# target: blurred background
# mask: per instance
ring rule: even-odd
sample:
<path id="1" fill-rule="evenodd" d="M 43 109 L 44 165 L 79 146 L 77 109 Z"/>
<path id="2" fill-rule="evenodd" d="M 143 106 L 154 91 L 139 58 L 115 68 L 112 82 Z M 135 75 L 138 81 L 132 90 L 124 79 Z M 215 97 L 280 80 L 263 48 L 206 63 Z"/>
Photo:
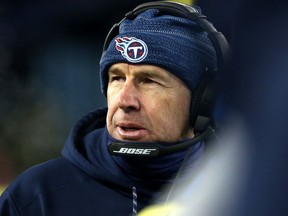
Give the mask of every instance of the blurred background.
<path id="1" fill-rule="evenodd" d="M 88 112 L 107 105 L 105 98 L 100 92 L 98 73 L 98 65 L 104 40 L 111 26 L 120 20 L 127 11 L 146 1 L 142 0 L 99 0 L 64 0 L 60 1 L 52 0 L 0 0 L 0 157 L 0 192 L 18 175 L 26 169 L 34 165 L 59 156 L 69 132 L 75 121 Z M 252 139 L 240 144 L 247 147 L 250 160 L 243 173 L 245 185 L 237 196 L 238 205 L 234 212 L 226 215 L 287 215 L 288 174 L 286 166 L 288 162 L 287 152 L 288 120 L 287 112 L 288 106 L 288 74 L 288 30 L 287 26 L 288 14 L 288 6 L 285 0 L 268 1 L 264 0 L 183 0 L 184 3 L 194 3 L 200 6 L 203 12 L 219 31 L 223 32 L 231 46 L 231 65 L 225 76 L 226 88 L 227 115 L 235 113 L 240 117 Z"/>

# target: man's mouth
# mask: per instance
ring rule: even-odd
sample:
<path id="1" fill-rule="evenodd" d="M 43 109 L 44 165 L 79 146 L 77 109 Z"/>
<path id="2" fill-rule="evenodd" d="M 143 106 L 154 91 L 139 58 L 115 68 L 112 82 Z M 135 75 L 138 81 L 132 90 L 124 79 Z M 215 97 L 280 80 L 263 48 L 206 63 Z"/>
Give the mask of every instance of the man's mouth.
<path id="1" fill-rule="evenodd" d="M 148 130 L 147 130 L 143 127 L 139 125 L 133 124 L 119 124 L 117 127 L 117 132 L 121 139 L 138 140 L 142 139 L 143 138 L 148 134 Z"/>
<path id="2" fill-rule="evenodd" d="M 125 131 L 134 131 L 139 130 L 139 128 L 127 127 L 120 127 Z"/>

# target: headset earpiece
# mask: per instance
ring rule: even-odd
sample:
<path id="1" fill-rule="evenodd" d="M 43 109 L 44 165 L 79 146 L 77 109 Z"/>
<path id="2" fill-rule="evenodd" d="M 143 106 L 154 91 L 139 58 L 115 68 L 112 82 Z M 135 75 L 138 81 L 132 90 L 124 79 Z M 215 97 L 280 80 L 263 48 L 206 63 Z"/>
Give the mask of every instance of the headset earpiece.
<path id="1" fill-rule="evenodd" d="M 214 126 L 214 122 L 212 117 L 213 113 L 213 108 L 216 101 L 217 96 L 217 92 L 218 92 L 214 82 L 217 71 L 209 71 L 209 69 L 207 69 L 200 82 L 192 95 L 192 98 L 190 108 L 190 124 L 194 126 L 194 132 L 197 134 L 201 133 L 209 126 Z"/>

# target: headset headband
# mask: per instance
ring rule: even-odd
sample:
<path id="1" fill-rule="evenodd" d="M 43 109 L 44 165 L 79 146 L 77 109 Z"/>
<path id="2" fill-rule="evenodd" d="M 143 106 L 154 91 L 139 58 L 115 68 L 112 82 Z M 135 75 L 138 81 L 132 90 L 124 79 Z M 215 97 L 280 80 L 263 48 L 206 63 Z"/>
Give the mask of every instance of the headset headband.
<path id="1" fill-rule="evenodd" d="M 228 56 L 228 43 L 222 33 L 216 30 L 216 28 L 208 21 L 206 16 L 200 13 L 197 8 L 180 3 L 176 2 L 154 1 L 156 2 L 150 2 L 141 4 L 132 10 L 126 13 L 124 18 L 119 22 L 114 25 L 109 32 L 106 38 L 104 43 L 103 52 L 108 48 L 109 44 L 112 40 L 118 33 L 120 24 L 126 19 L 134 19 L 142 12 L 149 9 L 158 9 L 161 13 L 181 17 L 186 18 L 191 20 L 197 23 L 204 31 L 208 33 L 208 36 L 212 43 L 215 49 L 216 53 L 218 69 L 219 70 L 225 67 Z"/>

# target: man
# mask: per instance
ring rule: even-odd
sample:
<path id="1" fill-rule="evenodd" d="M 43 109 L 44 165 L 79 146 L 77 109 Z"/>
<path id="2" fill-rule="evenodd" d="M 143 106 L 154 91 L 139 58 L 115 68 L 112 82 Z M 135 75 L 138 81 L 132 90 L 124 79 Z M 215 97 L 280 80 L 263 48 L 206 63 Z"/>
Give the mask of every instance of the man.
<path id="1" fill-rule="evenodd" d="M 193 100 L 196 96 L 196 90 L 208 69 L 216 68 L 217 61 L 215 50 L 205 31 L 195 22 L 187 18 L 160 13 L 158 9 L 147 9 L 137 14 L 135 18 L 128 18 L 121 22 L 119 30 L 112 40 L 108 41 L 100 61 L 100 72 L 102 92 L 107 96 L 108 108 L 100 109 L 86 115 L 74 126 L 63 149 L 61 157 L 33 167 L 22 174 L 9 186 L 0 199 L 0 215 L 7 215 L 78 215 L 134 215 L 161 195 L 161 189 L 170 185 L 183 173 L 197 163 L 202 154 L 204 147 L 204 142 L 195 142 L 195 121 L 191 120 L 191 116 Z M 172 150 L 182 144 L 186 147 L 176 150 Z"/>

